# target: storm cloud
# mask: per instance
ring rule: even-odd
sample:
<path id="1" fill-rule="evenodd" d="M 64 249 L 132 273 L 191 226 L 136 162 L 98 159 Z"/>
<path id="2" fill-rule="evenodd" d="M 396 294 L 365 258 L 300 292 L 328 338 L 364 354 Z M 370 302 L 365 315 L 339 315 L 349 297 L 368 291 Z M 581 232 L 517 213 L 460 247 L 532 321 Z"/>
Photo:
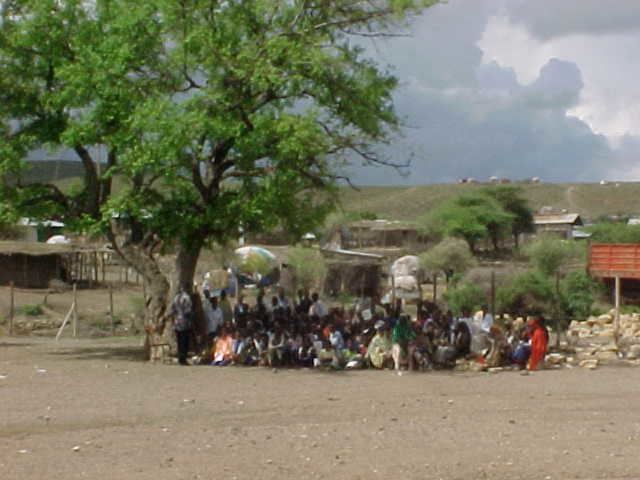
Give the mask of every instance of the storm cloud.
<path id="1" fill-rule="evenodd" d="M 354 168 L 353 173 L 357 184 L 416 184 L 451 181 L 464 177 L 484 179 L 494 175 L 516 179 L 537 176 L 549 181 L 596 181 L 602 178 L 626 180 L 640 179 L 640 132 L 636 131 L 636 96 L 640 97 L 640 89 L 627 77 L 630 68 L 640 68 L 640 62 L 627 63 L 633 45 L 640 45 L 640 2 L 623 0 L 607 3 L 585 0 L 538 1 L 482 0 L 471 2 L 452 0 L 427 11 L 414 24 L 411 37 L 375 42 L 368 47 L 372 57 L 391 66 L 402 83 L 395 97 L 397 110 L 405 125 L 402 137 L 383 150 L 388 158 L 400 162 L 412 158 L 412 167 L 404 176 L 387 168 Z M 612 90 L 614 81 L 620 88 Z"/>

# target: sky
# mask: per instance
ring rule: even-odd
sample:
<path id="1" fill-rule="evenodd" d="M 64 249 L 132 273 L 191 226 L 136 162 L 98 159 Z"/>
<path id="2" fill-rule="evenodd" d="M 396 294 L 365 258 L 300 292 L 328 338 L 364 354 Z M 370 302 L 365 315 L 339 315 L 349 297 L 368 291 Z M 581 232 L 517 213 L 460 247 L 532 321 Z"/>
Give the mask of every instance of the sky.
<path id="1" fill-rule="evenodd" d="M 483 180 L 496 175 L 514 180 L 535 177 L 551 182 L 640 181 L 640 0 L 450 0 L 427 10 L 402 31 L 407 37 L 363 40 L 367 54 L 399 79 L 400 84 L 395 95 L 395 106 L 403 126 L 390 145 L 378 148 L 386 159 L 400 164 L 411 160 L 411 168 L 400 171 L 391 168 L 364 166 L 354 160 L 350 173 L 354 183 L 364 185 L 413 185 L 448 182 L 468 177 Z M 33 153 L 32 158 L 42 156 L 42 151 Z"/>
<path id="2" fill-rule="evenodd" d="M 456 181 L 467 176 L 482 180 L 495 176 L 517 179 L 540 177 L 543 181 L 578 182 L 607 180 L 640 181 L 640 0 L 450 0 L 431 8 L 413 21 L 405 37 L 367 41 L 367 53 L 382 66 L 391 70 L 401 83 L 395 96 L 396 111 L 404 124 L 401 133 L 384 152 L 387 159 L 402 163 L 410 158 L 412 167 L 402 173 L 389 168 L 353 167 L 353 178 L 357 184 L 410 185 Z"/>

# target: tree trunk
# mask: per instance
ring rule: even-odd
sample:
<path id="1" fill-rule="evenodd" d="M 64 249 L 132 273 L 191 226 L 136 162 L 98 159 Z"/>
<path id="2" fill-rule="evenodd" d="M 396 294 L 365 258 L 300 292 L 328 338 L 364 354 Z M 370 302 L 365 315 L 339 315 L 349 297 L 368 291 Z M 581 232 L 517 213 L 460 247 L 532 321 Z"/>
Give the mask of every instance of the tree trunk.
<path id="1" fill-rule="evenodd" d="M 174 342 L 170 319 L 167 312 L 170 301 L 170 289 L 168 280 L 161 270 L 157 261 L 152 253 L 144 251 L 143 247 L 133 244 L 122 246 L 115 245 L 113 237 L 112 242 L 123 259 L 143 277 L 145 297 L 144 329 L 146 333 L 145 346 L 148 359 L 153 361 L 166 359 L 171 351 L 171 346 Z"/>
<path id="2" fill-rule="evenodd" d="M 181 288 L 186 292 L 190 294 L 194 293 L 193 285 L 197 264 L 202 246 L 201 242 L 197 241 L 195 245 L 191 245 L 188 247 L 179 245 L 175 262 L 175 272 L 174 293 L 177 293 Z"/>

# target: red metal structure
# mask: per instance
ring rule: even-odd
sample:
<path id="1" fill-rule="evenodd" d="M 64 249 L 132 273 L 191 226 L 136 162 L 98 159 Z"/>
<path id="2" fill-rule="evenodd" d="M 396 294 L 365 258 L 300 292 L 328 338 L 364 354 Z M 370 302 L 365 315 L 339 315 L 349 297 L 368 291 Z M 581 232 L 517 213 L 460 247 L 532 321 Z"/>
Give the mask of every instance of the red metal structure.
<path id="1" fill-rule="evenodd" d="M 602 278 L 640 279 L 640 244 L 592 244 L 589 246 L 588 265 L 588 271 L 591 276 Z"/>

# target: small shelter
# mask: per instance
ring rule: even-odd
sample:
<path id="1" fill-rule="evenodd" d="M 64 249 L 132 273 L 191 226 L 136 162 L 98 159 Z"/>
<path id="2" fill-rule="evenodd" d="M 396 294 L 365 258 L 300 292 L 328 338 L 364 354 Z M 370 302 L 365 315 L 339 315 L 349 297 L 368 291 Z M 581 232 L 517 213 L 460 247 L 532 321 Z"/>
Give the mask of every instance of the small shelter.
<path id="1" fill-rule="evenodd" d="M 383 275 L 383 268 L 384 256 L 380 255 L 341 249 L 322 249 L 321 253 L 326 258 L 327 268 L 324 291 L 336 296 L 341 293 L 347 293 L 358 296 L 371 297 L 378 295 L 380 291 L 381 282 Z"/>
<path id="2" fill-rule="evenodd" d="M 580 215 L 576 213 L 563 213 L 559 214 L 551 213 L 545 213 L 543 214 L 534 215 L 534 223 L 536 234 L 550 233 L 561 237 L 565 239 L 569 239 L 573 238 L 573 232 L 576 227 L 584 225 Z"/>
<path id="3" fill-rule="evenodd" d="M 19 288 L 47 288 L 51 280 L 57 279 L 68 282 L 70 257 L 72 251 L 70 247 L 65 245 L 55 245 L 36 243 L 0 242 L 0 285 L 8 285 L 12 282 Z"/>
<path id="4" fill-rule="evenodd" d="M 632 298 L 640 298 L 640 244 L 594 244 L 589 245 L 587 270 L 592 277 L 602 279 L 608 286 L 613 287 L 616 315 L 614 323 L 616 340 L 618 336 L 621 298 L 625 296 Z"/>

